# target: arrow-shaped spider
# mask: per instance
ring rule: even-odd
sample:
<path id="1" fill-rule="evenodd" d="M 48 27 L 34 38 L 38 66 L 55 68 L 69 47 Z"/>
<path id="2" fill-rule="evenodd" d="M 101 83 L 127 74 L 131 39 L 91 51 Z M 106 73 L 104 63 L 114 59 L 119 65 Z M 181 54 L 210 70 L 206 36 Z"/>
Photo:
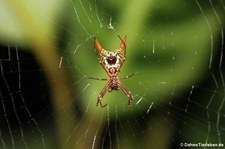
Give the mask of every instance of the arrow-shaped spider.
<path id="1" fill-rule="evenodd" d="M 103 107 L 107 105 L 102 106 L 102 99 L 105 94 L 107 91 L 108 90 L 110 92 L 114 90 L 122 89 L 123 92 L 127 95 L 128 99 L 128 105 L 130 105 L 130 102 L 133 98 L 130 91 L 121 83 L 120 79 L 126 79 L 134 75 L 134 74 L 128 76 L 122 77 L 118 77 L 118 71 L 119 73 L 122 66 L 126 59 L 126 40 L 127 36 L 126 36 L 122 39 L 118 34 L 118 36 L 122 42 L 119 48 L 114 52 L 110 52 L 102 48 L 96 37 L 94 37 L 94 41 L 95 53 L 96 53 L 98 57 L 98 61 L 107 73 L 109 77 L 109 79 L 105 79 L 92 77 L 89 77 L 89 79 L 93 79 L 98 80 L 108 81 L 107 83 L 100 93 L 98 97 L 97 103 L 96 105 L 100 104 L 102 108 Z"/>

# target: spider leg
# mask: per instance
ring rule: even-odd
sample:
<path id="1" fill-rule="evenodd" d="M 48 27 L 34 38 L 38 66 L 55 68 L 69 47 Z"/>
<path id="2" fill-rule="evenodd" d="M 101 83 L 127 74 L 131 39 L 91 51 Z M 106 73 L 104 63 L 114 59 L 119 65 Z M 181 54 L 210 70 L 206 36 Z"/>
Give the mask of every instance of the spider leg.
<path id="1" fill-rule="evenodd" d="M 90 79 L 103 81 L 107 81 L 107 79 L 103 78 L 90 77 L 87 78 Z"/>
<path id="2" fill-rule="evenodd" d="M 122 79 L 126 79 L 131 77 L 135 74 L 134 73 L 132 74 L 127 76 L 121 77 L 119 78 Z"/>
<path id="3" fill-rule="evenodd" d="M 128 98 L 128 104 L 130 107 L 130 101 L 134 99 L 133 98 L 130 91 L 122 84 L 120 83 L 118 83 L 118 85 L 127 96 Z"/>
<path id="4" fill-rule="evenodd" d="M 108 104 L 102 105 L 102 99 L 107 91 L 109 89 L 110 85 L 111 84 L 107 83 L 100 93 L 98 97 L 98 98 L 96 106 L 98 106 L 99 103 L 101 106 L 102 107 L 104 107 Z"/>

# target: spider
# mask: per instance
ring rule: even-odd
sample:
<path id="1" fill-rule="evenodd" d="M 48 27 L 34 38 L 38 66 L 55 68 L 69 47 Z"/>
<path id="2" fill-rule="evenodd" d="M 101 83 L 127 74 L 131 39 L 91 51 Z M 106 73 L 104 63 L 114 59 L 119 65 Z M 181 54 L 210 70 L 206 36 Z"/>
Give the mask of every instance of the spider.
<path id="1" fill-rule="evenodd" d="M 102 101 L 102 99 L 108 90 L 110 92 L 114 90 L 117 90 L 122 89 L 123 92 L 127 95 L 128 99 L 128 104 L 130 107 L 130 102 L 133 98 L 130 91 L 121 83 L 120 79 L 126 79 L 134 75 L 134 74 L 128 75 L 130 76 L 118 77 L 118 71 L 119 73 L 122 66 L 126 59 L 126 40 L 127 36 L 126 36 L 122 39 L 118 34 L 118 36 L 122 42 L 119 48 L 114 52 L 110 52 L 102 48 L 96 37 L 94 37 L 94 45 L 95 49 L 94 51 L 98 57 L 98 61 L 100 64 L 104 69 L 108 75 L 109 77 L 109 79 L 101 78 L 89 77 L 89 79 L 99 80 L 108 81 L 107 83 L 100 93 L 98 97 L 97 103 L 96 105 L 97 107 L 100 103 L 101 107 L 106 107 L 104 106 L 108 105 L 106 104 L 103 106 Z"/>

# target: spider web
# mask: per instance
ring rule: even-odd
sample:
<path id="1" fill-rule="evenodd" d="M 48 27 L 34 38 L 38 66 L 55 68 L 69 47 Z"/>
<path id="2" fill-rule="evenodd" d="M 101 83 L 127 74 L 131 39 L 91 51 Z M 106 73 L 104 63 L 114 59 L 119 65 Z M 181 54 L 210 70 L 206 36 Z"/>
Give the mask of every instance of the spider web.
<path id="1" fill-rule="evenodd" d="M 9 3 L 3 0 L 0 11 L 10 18 L 19 10 L 29 11 L 31 13 L 24 13 L 20 19 L 10 20 L 1 15 L 3 22 L 1 26 L 0 74 L 0 148 L 6 149 L 11 148 L 15 149 L 20 148 L 100 148 L 180 148 L 197 146 L 203 148 L 211 147 L 223 148 L 225 144 L 225 113 L 224 50 L 224 16 L 225 8 L 223 0 L 209 1 L 195 0 L 189 1 L 185 0 L 169 2 L 159 1 L 131 1 L 127 2 L 95 0 L 68 0 L 63 2 L 57 1 L 55 5 L 42 2 L 23 4 L 19 2 Z M 99 64 L 94 49 L 93 37 L 96 36 L 104 49 L 112 51 L 119 47 L 121 40 L 117 37 L 118 33 L 122 38 L 127 34 L 127 58 L 118 76 L 125 76 L 135 73 L 131 78 L 120 80 L 131 92 L 134 98 L 130 107 L 128 107 L 128 98 L 121 90 L 106 93 L 102 102 L 108 105 L 104 108 L 96 107 L 97 97 L 107 82 L 87 79 L 90 77 L 107 78 L 108 76 Z M 40 18 L 37 23 L 40 28 L 35 28 L 31 34 L 25 34 L 25 30 L 21 29 L 23 25 L 20 21 L 27 23 L 26 30 L 31 29 L 25 18 L 36 15 Z M 47 61 L 42 57 L 49 50 L 52 55 L 47 55 Z M 53 7 L 52 11 L 43 8 L 44 5 Z M 37 38 L 39 33 L 45 35 L 45 39 Z M 51 53 L 56 46 L 57 56 Z M 36 44 L 32 41 L 45 41 Z M 40 45 L 37 49 L 34 45 Z"/>

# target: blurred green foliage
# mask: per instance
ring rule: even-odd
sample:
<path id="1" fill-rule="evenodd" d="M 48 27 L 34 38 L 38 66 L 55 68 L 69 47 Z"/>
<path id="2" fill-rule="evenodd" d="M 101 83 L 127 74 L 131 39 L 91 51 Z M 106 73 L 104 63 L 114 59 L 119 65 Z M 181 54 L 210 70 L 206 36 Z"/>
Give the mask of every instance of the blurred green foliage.
<path id="1" fill-rule="evenodd" d="M 219 1 L 213 2 L 213 6 L 203 1 L 174 0 L 170 1 L 157 0 L 125 1 L 89 1 L 71 0 L 65 1 L 61 0 L 41 1 L 0 1 L 0 16 L 3 23 L 0 23 L 0 41 L 5 44 L 17 44 L 21 46 L 35 46 L 35 43 L 39 44 L 43 44 L 47 43 L 45 51 L 52 46 L 58 47 L 58 41 L 62 45 L 61 49 L 57 48 L 53 50 L 58 56 L 56 60 L 62 55 L 70 62 L 62 64 L 67 68 L 73 68 L 66 70 L 65 78 L 72 76 L 71 86 L 75 86 L 75 90 L 70 92 L 74 98 L 79 97 L 79 99 L 73 99 L 64 104 L 72 104 L 74 100 L 76 104 L 82 107 L 90 106 L 87 113 L 87 120 L 94 114 L 101 115 L 96 121 L 105 117 L 108 110 L 110 118 L 114 118 L 115 116 L 122 117 L 139 114 L 147 109 L 152 102 L 159 104 L 162 102 L 168 102 L 168 98 L 176 84 L 180 84 L 180 88 L 176 88 L 176 92 L 189 90 L 194 83 L 204 79 L 204 75 L 209 69 L 213 52 L 217 51 L 213 44 L 222 28 L 220 23 L 224 21 L 224 12 L 223 7 Z M 98 63 L 97 58 L 93 51 L 94 46 L 93 37 L 96 36 L 101 43 L 102 47 L 110 51 L 119 47 L 121 40 L 117 37 L 117 33 L 121 36 L 127 35 L 127 59 L 121 71 L 120 77 L 134 73 L 134 77 L 122 81 L 128 89 L 130 89 L 135 98 L 130 111 L 126 111 L 127 107 L 127 98 L 121 91 L 117 92 L 107 93 L 103 99 L 103 103 L 108 103 L 109 109 L 103 109 L 96 107 L 97 96 L 107 82 L 101 81 L 88 80 L 86 76 L 105 78 L 108 76 Z M 36 54 L 44 52 L 42 48 L 36 48 Z M 42 55 L 47 59 L 53 55 L 48 54 Z M 79 86 L 75 84 L 82 78 L 83 78 Z M 108 26 L 111 22 L 115 30 Z M 143 100 L 136 106 L 139 99 Z M 167 129 L 168 128 L 163 126 L 162 131 Z M 82 91 L 88 85 L 88 87 L 83 93 Z M 74 138 L 81 134 L 77 133 Z M 168 135 L 172 132 L 168 130 Z M 96 129 L 94 125 L 92 129 Z"/>

